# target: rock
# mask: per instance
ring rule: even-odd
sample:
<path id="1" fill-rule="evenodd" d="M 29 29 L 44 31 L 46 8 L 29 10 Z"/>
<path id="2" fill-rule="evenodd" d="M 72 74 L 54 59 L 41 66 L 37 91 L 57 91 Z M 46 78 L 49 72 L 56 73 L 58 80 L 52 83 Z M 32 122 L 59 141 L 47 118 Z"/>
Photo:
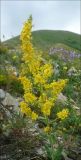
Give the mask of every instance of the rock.
<path id="1" fill-rule="evenodd" d="M 20 110 L 19 106 L 19 102 L 20 102 L 18 98 L 13 97 L 11 94 L 3 92 L 5 93 L 5 97 L 4 98 L 1 102 L 5 108 L 7 105 L 9 109 L 14 111 L 15 112 L 19 114 Z"/>
<path id="2" fill-rule="evenodd" d="M 8 93 L 6 93 L 5 96 L 4 100 L 2 102 L 3 105 L 6 106 L 17 106 L 17 102 L 15 98 L 14 98 Z"/>
<path id="3" fill-rule="evenodd" d="M 29 128 L 29 132 L 34 136 L 40 135 L 39 134 L 39 127 L 37 122 L 33 127 Z M 31 123 L 32 123 L 32 121 L 28 122 Z"/>
<path id="4" fill-rule="evenodd" d="M 42 148 L 38 148 L 37 150 L 37 154 L 41 156 L 45 153 L 44 152 Z"/>
<path id="5" fill-rule="evenodd" d="M 12 117 L 11 113 L 7 110 L 6 112 L 6 116 L 10 118 Z"/>
<path id="6" fill-rule="evenodd" d="M 4 99 L 5 98 L 5 94 L 4 90 L 0 89 L 0 99 Z"/>

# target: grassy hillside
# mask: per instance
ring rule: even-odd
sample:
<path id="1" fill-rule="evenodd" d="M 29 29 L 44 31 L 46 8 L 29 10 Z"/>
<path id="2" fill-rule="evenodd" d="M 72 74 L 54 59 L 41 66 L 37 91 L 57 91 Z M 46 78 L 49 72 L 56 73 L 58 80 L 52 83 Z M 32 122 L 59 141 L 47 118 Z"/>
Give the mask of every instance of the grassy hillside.
<path id="1" fill-rule="evenodd" d="M 75 49 L 81 50 L 81 35 L 73 33 L 73 32 L 64 31 L 52 30 L 37 30 L 39 31 L 34 31 L 32 32 L 33 38 L 33 43 L 36 47 L 47 50 L 50 47 L 57 43 L 62 43 L 69 46 L 70 47 L 71 47 Z M 20 45 L 20 43 L 19 36 L 15 37 L 11 39 L 4 42 L 9 48 L 14 48 L 19 45 Z"/>

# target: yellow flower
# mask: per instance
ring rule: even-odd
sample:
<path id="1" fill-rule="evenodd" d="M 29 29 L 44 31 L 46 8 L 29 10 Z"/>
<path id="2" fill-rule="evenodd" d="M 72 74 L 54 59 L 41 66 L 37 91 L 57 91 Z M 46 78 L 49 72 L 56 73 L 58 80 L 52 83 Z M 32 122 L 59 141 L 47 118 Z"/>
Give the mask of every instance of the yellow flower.
<path id="1" fill-rule="evenodd" d="M 31 110 L 28 106 L 23 100 L 21 103 L 20 101 L 20 106 L 21 112 L 27 115 L 28 116 L 32 115 L 31 114 Z"/>
<path id="2" fill-rule="evenodd" d="M 48 126 L 47 125 L 44 129 L 44 132 L 48 133 L 52 131 L 52 127 Z"/>
<path id="3" fill-rule="evenodd" d="M 22 62 L 21 71 L 21 75 L 20 79 L 23 86 L 24 94 L 24 101 L 26 102 L 22 102 L 20 105 L 21 111 L 27 115 L 33 120 L 35 120 L 38 118 L 38 114 L 37 114 L 33 111 L 32 113 L 31 107 L 30 109 L 29 105 L 33 107 L 32 108 L 38 105 L 39 108 L 43 115 L 44 116 L 49 116 L 51 112 L 51 108 L 52 108 L 57 98 L 59 93 L 62 91 L 66 84 L 67 80 L 60 80 L 56 82 L 54 81 L 53 80 L 51 84 L 50 81 L 50 79 L 53 73 L 53 69 L 52 65 L 44 61 L 43 60 L 41 52 L 40 55 L 37 50 L 33 47 L 32 40 L 32 36 L 31 32 L 32 26 L 32 17 L 30 17 L 26 23 L 25 21 L 25 23 L 22 30 L 21 35 L 20 37 L 22 46 L 21 47 L 23 55 L 22 58 L 23 64 Z M 57 114 L 59 118 L 63 119 L 67 117 L 68 114 L 69 113 L 61 111 L 63 112 Z M 36 88 L 37 86 L 37 94 L 39 91 L 39 95 L 38 96 L 33 92 Z M 49 126 L 44 130 L 49 130 Z"/>
<path id="4" fill-rule="evenodd" d="M 29 92 L 30 93 L 25 93 L 24 96 L 25 101 L 28 103 L 34 103 L 34 102 L 36 99 L 35 95 Z"/>
<path id="5" fill-rule="evenodd" d="M 44 93 L 42 93 L 41 96 L 40 96 L 38 101 L 40 102 L 38 103 L 42 103 L 46 101 L 47 99 L 47 95 Z"/>
<path id="6" fill-rule="evenodd" d="M 32 112 L 31 116 L 32 120 L 37 120 L 38 116 L 35 112 Z"/>
<path id="7" fill-rule="evenodd" d="M 43 78 L 47 80 L 52 74 L 53 73 L 53 69 L 51 64 L 46 63 L 46 64 L 41 67 L 41 70 Z"/>
<path id="8" fill-rule="evenodd" d="M 58 91 L 56 92 L 58 93 L 62 91 L 62 90 L 65 86 L 67 82 L 67 79 L 63 80 L 64 79 L 57 81 L 53 81 L 53 82 L 49 84 L 45 84 L 45 89 L 50 89 Z"/>
<path id="9" fill-rule="evenodd" d="M 35 83 L 38 84 L 36 83 L 43 84 L 45 83 L 45 81 L 42 76 L 43 75 L 37 74 L 34 79 Z"/>
<path id="10" fill-rule="evenodd" d="M 69 113 L 69 110 L 67 109 L 63 109 L 63 110 L 57 113 L 57 117 L 62 120 L 63 120 L 68 117 Z"/>
<path id="11" fill-rule="evenodd" d="M 22 76 L 24 77 L 19 77 L 19 81 L 20 79 L 22 84 L 23 84 L 23 89 L 24 87 L 25 92 L 27 92 L 31 90 L 32 90 L 32 84 L 28 78 L 25 77 L 27 76 Z"/>
<path id="12" fill-rule="evenodd" d="M 51 108 L 53 104 L 52 101 L 48 100 L 46 100 L 46 101 L 41 108 L 41 112 L 46 116 L 46 115 L 49 116 L 51 111 Z"/>
<path id="13" fill-rule="evenodd" d="M 34 59 L 30 60 L 32 61 L 28 64 L 30 72 L 36 77 L 37 73 L 38 74 L 40 67 L 40 60 L 38 60 L 36 56 L 35 60 Z M 36 60 L 37 59 L 37 62 Z"/>

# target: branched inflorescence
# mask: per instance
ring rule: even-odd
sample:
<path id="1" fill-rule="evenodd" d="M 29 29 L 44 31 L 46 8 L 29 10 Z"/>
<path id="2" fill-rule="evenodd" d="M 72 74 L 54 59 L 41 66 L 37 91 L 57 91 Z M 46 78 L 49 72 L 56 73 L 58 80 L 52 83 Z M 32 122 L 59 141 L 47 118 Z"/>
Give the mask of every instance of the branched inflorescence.
<path id="1" fill-rule="evenodd" d="M 21 37 L 20 37 L 22 45 L 21 46 L 23 54 L 22 56 L 22 60 L 23 64 L 22 65 L 22 69 L 20 79 L 23 86 L 24 92 L 23 100 L 20 104 L 21 111 L 33 120 L 37 120 L 35 119 L 39 118 L 40 114 L 44 117 L 49 117 L 51 113 L 51 111 L 54 106 L 56 100 L 59 94 L 63 89 L 65 86 L 67 82 L 67 80 L 63 80 L 63 79 L 56 82 L 57 81 L 52 80 L 52 78 L 51 78 L 54 73 L 54 70 L 52 66 L 49 62 L 44 63 L 42 60 L 42 55 L 39 53 L 37 51 L 33 46 L 32 41 L 31 28 L 32 30 L 32 18 L 30 15 L 30 17 L 26 23 L 24 25 L 21 33 Z M 67 117 L 69 113 L 67 109 L 66 109 L 61 112 L 57 113 L 57 117 L 61 119 L 62 120 Z M 48 126 L 45 130 L 45 131 L 49 130 L 49 128 Z"/>

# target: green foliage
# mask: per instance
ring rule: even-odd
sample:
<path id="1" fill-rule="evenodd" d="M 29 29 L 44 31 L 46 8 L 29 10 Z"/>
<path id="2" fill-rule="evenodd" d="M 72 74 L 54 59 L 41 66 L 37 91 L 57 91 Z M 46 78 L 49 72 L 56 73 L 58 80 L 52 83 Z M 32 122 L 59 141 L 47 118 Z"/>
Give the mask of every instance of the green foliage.
<path id="1" fill-rule="evenodd" d="M 0 74 L 0 86 L 7 85 L 7 76 L 3 74 Z"/>
<path id="2" fill-rule="evenodd" d="M 0 46 L 0 56 L 2 54 L 6 54 L 8 52 L 8 48 L 4 45 L 1 43 Z"/>
<path id="3" fill-rule="evenodd" d="M 12 94 L 16 96 L 18 95 L 22 95 L 23 93 L 23 89 L 22 85 L 18 79 L 18 78 L 12 75 L 10 75 L 0 74 L 0 87 L 2 88 L 6 87 L 4 88 L 6 89 Z"/>
<path id="4" fill-rule="evenodd" d="M 23 87 L 19 80 L 16 78 L 15 79 L 11 79 L 10 86 L 11 93 L 14 95 L 14 94 L 17 95 L 22 95 L 24 91 L 23 92 Z"/>
<path id="5" fill-rule="evenodd" d="M 62 147 L 59 146 L 54 153 L 54 158 L 55 156 L 54 160 L 61 160 L 62 158 Z"/>

